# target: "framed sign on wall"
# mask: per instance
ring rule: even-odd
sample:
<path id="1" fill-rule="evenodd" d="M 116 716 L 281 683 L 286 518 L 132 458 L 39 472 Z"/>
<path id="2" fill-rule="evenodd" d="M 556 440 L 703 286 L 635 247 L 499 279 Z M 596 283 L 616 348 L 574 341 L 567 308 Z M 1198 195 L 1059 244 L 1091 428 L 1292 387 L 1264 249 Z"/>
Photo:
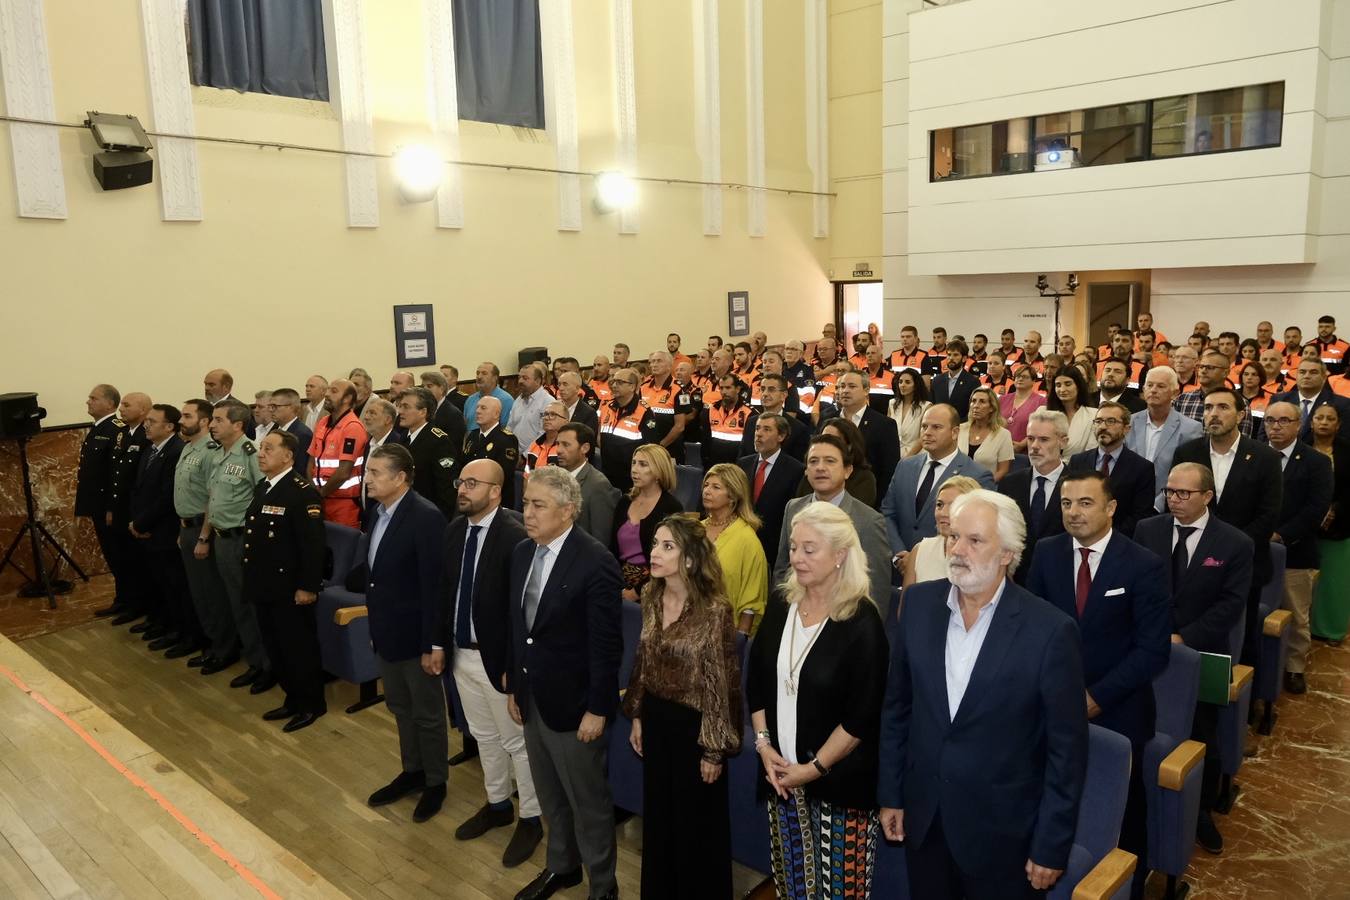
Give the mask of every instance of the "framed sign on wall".
<path id="1" fill-rule="evenodd" d="M 394 328 L 397 364 L 400 369 L 435 364 L 435 347 L 433 309 L 431 304 L 394 305 Z"/>
<path id="2" fill-rule="evenodd" d="M 728 293 L 728 329 L 730 337 L 749 335 L 749 324 L 748 291 L 735 291 Z"/>

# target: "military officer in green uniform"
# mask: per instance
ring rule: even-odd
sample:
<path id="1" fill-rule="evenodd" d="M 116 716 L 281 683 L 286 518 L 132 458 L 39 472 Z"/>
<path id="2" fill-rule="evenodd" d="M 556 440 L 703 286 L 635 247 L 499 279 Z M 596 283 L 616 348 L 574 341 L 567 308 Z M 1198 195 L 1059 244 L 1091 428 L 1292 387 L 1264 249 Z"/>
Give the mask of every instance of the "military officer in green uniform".
<path id="1" fill-rule="evenodd" d="M 214 574 L 221 594 L 226 600 L 248 670 L 230 681 L 231 687 L 251 686 L 251 693 L 261 693 L 274 685 L 275 680 L 261 637 L 254 608 L 244 600 L 242 562 L 246 513 L 253 499 L 254 489 L 262 477 L 257 458 L 257 447 L 243 432 L 252 415 L 249 408 L 238 400 L 224 400 L 214 405 L 210 428 L 213 440 L 219 446 L 212 455 L 206 519 L 198 538 L 196 552 L 199 558 L 214 559 Z M 202 667 L 202 675 L 214 674 L 238 658 L 236 653 Z"/>
<path id="2" fill-rule="evenodd" d="M 192 604 L 193 615 L 184 623 L 190 630 L 180 635 L 180 641 L 166 652 L 166 658 L 173 659 L 189 656 L 188 666 L 199 667 L 218 650 L 228 654 L 233 644 L 216 645 L 216 639 L 221 633 L 220 623 L 214 617 L 224 610 L 222 598 L 211 599 L 208 592 L 215 581 L 204 571 L 213 565 L 209 559 L 199 561 L 194 552 L 204 522 L 208 493 L 209 461 L 212 453 L 209 423 L 212 410 L 211 404 L 203 398 L 185 401 L 180 410 L 178 433 L 184 444 L 174 471 L 173 500 L 175 514 L 179 520 L 178 546 L 187 582 L 189 596 L 181 599 Z M 232 628 L 224 637 L 234 634 Z"/>
<path id="3" fill-rule="evenodd" d="M 501 425 L 501 402 L 495 398 L 482 397 L 475 408 L 476 430 L 470 432 L 465 441 L 464 462 L 479 459 L 492 459 L 500 465 L 504 474 L 501 505 L 509 509 L 516 509 L 515 475 L 520 463 L 518 440 L 508 427 Z"/>
<path id="4" fill-rule="evenodd" d="M 291 732 L 307 727 L 326 712 L 320 654 L 315 619 L 315 603 L 321 587 L 326 544 L 321 495 L 316 487 L 293 468 L 301 447 L 292 433 L 272 431 L 263 438 L 256 458 L 264 480 L 255 487 L 244 528 L 243 585 L 248 600 L 255 609 L 260 631 L 273 672 L 286 694 L 281 705 L 263 714 L 264 721 L 288 720 L 282 730 Z"/>
<path id="5" fill-rule="evenodd" d="M 404 391 L 397 403 L 398 423 L 408 434 L 407 442 L 414 461 L 414 475 L 412 489 L 437 506 L 448 521 L 456 516 L 457 491 L 453 484 L 463 465 L 460 449 L 456 447 L 447 432 L 431 424 L 430 419 L 436 408 L 435 397 L 428 388 L 420 387 Z"/>

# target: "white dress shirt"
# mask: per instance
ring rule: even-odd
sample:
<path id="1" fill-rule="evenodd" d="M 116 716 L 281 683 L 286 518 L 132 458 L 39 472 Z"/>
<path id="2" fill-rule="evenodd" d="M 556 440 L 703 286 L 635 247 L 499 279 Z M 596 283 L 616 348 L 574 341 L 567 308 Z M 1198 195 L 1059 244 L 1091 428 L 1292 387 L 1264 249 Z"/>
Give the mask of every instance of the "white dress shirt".
<path id="1" fill-rule="evenodd" d="M 1096 575 L 1104 553 L 1111 539 L 1113 531 L 1109 528 L 1105 535 L 1097 542 L 1091 545 L 1081 544 L 1075 537 L 1072 542 L 1073 550 L 1073 560 L 1072 583 L 1076 585 L 1079 572 L 1082 562 L 1081 549 L 1087 549 L 1091 551 L 1088 558 L 1090 580 L 1095 580 Z"/>
<path id="2" fill-rule="evenodd" d="M 546 545 L 548 550 L 540 563 L 541 567 L 541 576 L 540 580 L 541 592 L 540 604 L 542 607 L 542 591 L 547 583 L 562 547 L 574 526 L 569 526 L 563 533 Z M 534 563 L 532 550 L 532 557 L 531 564 L 526 576 L 525 585 L 528 586 Z M 523 603 L 523 593 L 521 599 Z"/>
<path id="3" fill-rule="evenodd" d="M 1188 526 L 1184 526 L 1178 521 L 1174 521 L 1171 539 L 1171 546 L 1174 551 L 1179 534 L 1178 527 L 1191 527 L 1195 529 L 1188 537 L 1186 542 L 1187 556 L 1188 562 L 1193 560 L 1201 537 L 1210 517 L 1210 513 L 1207 511 Z"/>
<path id="4" fill-rule="evenodd" d="M 991 602 L 980 610 L 972 627 L 967 631 L 961 609 L 959 590 L 954 584 L 950 589 L 946 604 L 950 611 L 945 650 L 945 673 L 950 719 L 955 719 L 970 680 L 976 662 L 986 637 L 998 603 L 1007 583 L 1006 578 L 999 586 Z"/>
<path id="5" fill-rule="evenodd" d="M 461 561 L 461 575 L 464 567 L 469 565 L 474 575 L 474 583 L 477 582 L 477 568 L 486 540 L 487 531 L 490 527 L 500 507 L 498 506 L 483 516 L 481 520 L 476 523 L 470 520 L 466 524 L 464 556 Z M 477 540 L 474 557 L 472 561 L 467 560 L 467 539 L 469 533 L 467 529 L 476 527 L 481 528 L 477 535 Z M 453 640 L 455 624 L 458 620 L 458 604 L 466 601 L 459 597 L 460 584 L 456 584 L 455 589 L 456 602 L 450 611 L 451 636 Z M 476 629 L 471 615 L 469 622 L 470 643 L 477 643 Z M 442 649 L 437 646 L 432 649 Z"/>
<path id="6" fill-rule="evenodd" d="M 268 485 L 268 492 L 288 474 L 292 471 L 292 468 L 288 468 L 277 475 L 267 479 Z"/>
<path id="7" fill-rule="evenodd" d="M 759 464 L 766 463 L 764 477 L 766 481 L 782 451 L 781 448 L 779 451 L 775 451 L 771 456 L 766 458 L 757 455 L 755 472 L 751 474 L 751 488 L 753 493 L 754 480 L 757 476 Z"/>
<path id="8" fill-rule="evenodd" d="M 1030 481 L 1030 490 L 1028 496 L 1029 505 L 1034 499 L 1038 484 L 1037 479 L 1043 476 L 1046 480 L 1044 491 L 1047 503 L 1047 511 L 1049 511 L 1049 502 L 1058 481 L 1065 471 L 1066 465 L 1062 462 L 1049 473 L 1043 474 L 1033 468 Z"/>
<path id="9" fill-rule="evenodd" d="M 1145 455 L 1150 462 L 1154 462 L 1156 458 L 1163 431 L 1170 420 L 1170 416 L 1159 425 L 1154 423 L 1150 415 L 1147 419 L 1147 432 L 1145 448 Z"/>
<path id="10" fill-rule="evenodd" d="M 925 460 L 917 481 L 915 494 L 916 499 L 919 491 L 927 477 L 929 468 L 932 462 L 938 462 L 938 466 L 933 472 L 932 486 L 935 492 L 944 474 L 951 465 L 960 451 L 958 447 L 945 457 L 936 461 L 924 451 Z"/>
<path id="11" fill-rule="evenodd" d="M 1216 487 L 1216 498 L 1221 499 L 1225 485 L 1236 457 L 1240 439 L 1234 441 L 1232 445 L 1226 453 L 1216 453 L 1211 442 L 1209 446 L 1209 454 Z"/>

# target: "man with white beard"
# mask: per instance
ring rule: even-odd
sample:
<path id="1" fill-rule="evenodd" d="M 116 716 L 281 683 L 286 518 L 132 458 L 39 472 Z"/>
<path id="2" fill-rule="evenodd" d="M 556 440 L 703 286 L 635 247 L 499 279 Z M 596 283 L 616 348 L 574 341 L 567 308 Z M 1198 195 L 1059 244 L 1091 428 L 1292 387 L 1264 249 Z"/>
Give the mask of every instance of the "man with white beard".
<path id="1" fill-rule="evenodd" d="M 1085 776 L 1088 745 L 1084 679 L 1077 626 L 1071 618 L 1009 580 L 1024 549 L 1025 524 L 1014 500 L 987 489 L 959 496 L 951 511 L 947 580 L 920 583 L 908 588 L 893 655 L 881 725 L 878 797 L 882 830 L 888 839 L 905 842 L 910 892 L 914 897 L 1021 896 L 1008 888 L 1021 883 L 1027 895 L 1053 886 L 1068 864 Z"/>

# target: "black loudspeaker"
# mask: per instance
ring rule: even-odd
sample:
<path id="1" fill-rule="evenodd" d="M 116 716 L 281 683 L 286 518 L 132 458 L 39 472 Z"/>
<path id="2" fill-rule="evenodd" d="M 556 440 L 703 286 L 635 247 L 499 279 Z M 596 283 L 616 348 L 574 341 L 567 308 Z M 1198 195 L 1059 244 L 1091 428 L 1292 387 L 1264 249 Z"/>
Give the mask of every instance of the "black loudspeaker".
<path id="1" fill-rule="evenodd" d="M 117 190 L 149 184 L 153 177 L 153 161 L 147 153 L 136 151 L 100 152 L 94 155 L 93 168 L 95 177 L 103 190 Z"/>
<path id="2" fill-rule="evenodd" d="M 0 438 L 32 437 L 40 432 L 40 422 L 46 415 L 46 410 L 38 406 L 36 393 L 7 393 L 0 395 Z"/>
<path id="3" fill-rule="evenodd" d="M 534 362 L 541 362 L 547 366 L 549 359 L 548 349 L 545 347 L 528 347 L 520 350 L 518 354 L 518 364 L 517 371 Z"/>

